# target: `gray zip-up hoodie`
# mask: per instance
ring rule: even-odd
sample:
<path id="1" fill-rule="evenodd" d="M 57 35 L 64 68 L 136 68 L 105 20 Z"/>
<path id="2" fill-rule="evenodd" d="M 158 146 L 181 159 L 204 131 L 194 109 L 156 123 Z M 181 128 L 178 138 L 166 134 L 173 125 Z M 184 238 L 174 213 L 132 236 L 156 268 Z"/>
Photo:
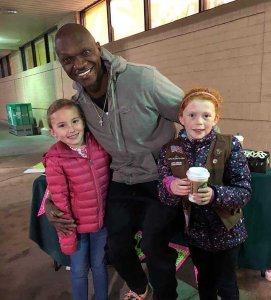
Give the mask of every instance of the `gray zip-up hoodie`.
<path id="1" fill-rule="evenodd" d="M 96 105 L 96 109 L 103 118 L 103 127 L 99 123 L 99 117 L 94 107 L 90 97 L 84 90 L 82 86 L 75 82 L 73 86 L 77 91 L 77 94 L 73 96 L 73 100 L 79 104 L 85 114 L 88 127 L 98 141 L 112 157 L 113 181 L 129 184 L 133 184 L 157 180 L 158 176 L 156 161 L 160 148 L 171 139 L 175 136 L 175 127 L 173 122 L 178 121 L 177 112 L 183 96 L 183 91 L 158 72 L 154 67 L 130 63 L 121 57 L 113 55 L 102 47 L 102 59 L 109 73 L 109 79 L 107 95 L 108 99 L 108 113 L 104 114 L 102 110 Z"/>

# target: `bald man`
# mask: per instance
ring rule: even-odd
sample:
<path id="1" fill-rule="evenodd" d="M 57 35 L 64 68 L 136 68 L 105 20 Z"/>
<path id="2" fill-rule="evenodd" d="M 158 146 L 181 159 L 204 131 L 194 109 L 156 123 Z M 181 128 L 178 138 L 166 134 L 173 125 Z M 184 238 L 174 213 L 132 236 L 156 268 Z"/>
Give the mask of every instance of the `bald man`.
<path id="1" fill-rule="evenodd" d="M 55 40 L 56 53 L 63 68 L 69 77 L 74 81 L 73 86 L 77 92 L 72 100 L 79 104 L 85 114 L 87 126 L 99 142 L 111 156 L 112 181 L 109 188 L 105 221 L 108 231 L 108 255 L 115 268 L 131 289 L 126 295 L 124 299 L 144 299 L 177 300 L 175 270 L 176 251 L 172 251 L 168 246 L 175 221 L 182 218 L 181 208 L 166 206 L 159 201 L 157 186 L 158 175 L 156 161 L 160 148 L 175 136 L 174 122 L 178 121 L 177 114 L 177 109 L 183 97 L 183 92 L 153 67 L 149 66 L 130 63 L 120 56 L 116 56 L 100 46 L 84 26 L 73 24 L 67 24 L 60 28 L 56 35 Z M 65 232 L 69 232 L 69 227 L 76 226 L 73 220 L 65 220 L 61 218 L 61 213 L 47 200 L 47 216 L 57 229 Z M 137 256 L 134 246 L 134 235 L 140 228 L 143 232 L 142 248 L 146 256 L 146 261 L 149 273 L 148 279 Z"/>

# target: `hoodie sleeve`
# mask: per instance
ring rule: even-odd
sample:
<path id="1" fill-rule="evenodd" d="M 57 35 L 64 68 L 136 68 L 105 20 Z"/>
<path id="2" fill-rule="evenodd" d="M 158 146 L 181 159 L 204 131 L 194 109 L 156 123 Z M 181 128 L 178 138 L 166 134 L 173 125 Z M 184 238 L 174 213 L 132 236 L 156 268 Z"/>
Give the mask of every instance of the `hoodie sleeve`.
<path id="1" fill-rule="evenodd" d="M 224 173 L 224 186 L 212 186 L 215 194 L 214 199 L 211 204 L 212 206 L 225 209 L 229 211 L 241 209 L 248 201 L 250 198 L 252 190 L 251 187 L 251 177 L 247 161 L 241 146 L 238 140 L 233 136 L 232 143 L 232 150 L 228 161 L 225 166 Z"/>
<path id="2" fill-rule="evenodd" d="M 71 210 L 70 202 L 70 198 L 68 186 L 67 179 L 62 168 L 59 164 L 58 158 L 50 157 L 43 160 L 45 166 L 46 178 L 48 185 L 49 190 L 51 194 L 52 200 L 58 209 L 64 213 L 63 218 L 68 219 L 73 218 Z M 71 255 L 73 253 L 77 250 L 77 243 L 76 230 L 74 227 L 72 230 L 72 234 L 65 235 L 62 233 L 58 232 L 58 235 L 62 252 L 67 255 Z"/>
<path id="3" fill-rule="evenodd" d="M 154 68 L 153 91 L 153 96 L 154 104 L 162 117 L 171 121 L 175 122 L 179 122 L 178 117 L 178 109 L 181 103 L 184 96 L 184 92 L 158 71 Z"/>

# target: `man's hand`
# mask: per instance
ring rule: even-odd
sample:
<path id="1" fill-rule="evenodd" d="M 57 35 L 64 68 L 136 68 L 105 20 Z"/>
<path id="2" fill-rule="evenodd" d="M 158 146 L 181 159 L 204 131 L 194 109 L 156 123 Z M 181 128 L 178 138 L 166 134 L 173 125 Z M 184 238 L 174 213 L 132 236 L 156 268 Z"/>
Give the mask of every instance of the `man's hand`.
<path id="1" fill-rule="evenodd" d="M 205 187 L 207 188 L 202 188 L 198 189 L 198 193 L 194 193 L 193 196 L 193 202 L 194 202 L 199 205 L 205 205 L 211 202 L 211 201 L 213 197 L 213 189 L 210 187 Z"/>
<path id="2" fill-rule="evenodd" d="M 64 234 L 70 234 L 74 231 L 72 229 L 76 227 L 75 221 L 72 219 L 66 219 L 62 218 L 63 214 L 65 214 L 61 211 L 57 209 L 57 208 L 51 200 L 50 197 L 50 193 L 49 195 L 45 202 L 45 213 L 48 220 L 55 228 L 58 232 L 60 232 Z"/>
<path id="3" fill-rule="evenodd" d="M 171 182 L 170 187 L 171 190 L 173 194 L 177 195 L 182 196 L 188 195 L 191 189 L 191 186 L 190 182 L 187 178 L 181 179 L 177 178 Z"/>

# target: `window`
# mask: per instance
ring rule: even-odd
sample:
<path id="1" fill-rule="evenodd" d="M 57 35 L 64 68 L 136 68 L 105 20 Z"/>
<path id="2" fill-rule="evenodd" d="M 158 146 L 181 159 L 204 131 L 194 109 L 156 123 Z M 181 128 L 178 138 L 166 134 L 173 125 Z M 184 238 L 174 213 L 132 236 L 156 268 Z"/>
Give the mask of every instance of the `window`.
<path id="1" fill-rule="evenodd" d="M 6 77 L 5 76 L 4 67 L 3 63 L 3 59 L 0 59 L 0 78 Z"/>
<path id="2" fill-rule="evenodd" d="M 199 12 L 199 0 L 166 0 L 168 1 L 160 0 L 151 0 L 150 4 L 151 18 L 151 28 L 154 28 L 174 21 L 191 15 Z"/>
<path id="3" fill-rule="evenodd" d="M 220 5 L 235 1 L 236 0 L 205 0 L 205 3 L 204 8 L 206 9 L 210 9 Z"/>
<path id="4" fill-rule="evenodd" d="M 29 46 L 28 46 L 24 49 L 25 53 L 26 67 L 26 69 L 30 69 L 34 67 L 33 57 L 32 48 L 30 44 Z"/>
<path id="5" fill-rule="evenodd" d="M 54 27 L 37 38 L 21 47 L 20 47 L 23 69 L 24 71 L 56 60 L 54 45 L 54 39 L 56 32 L 56 27 Z"/>
<path id="6" fill-rule="evenodd" d="M 81 12 L 82 22 L 91 33 L 96 40 L 103 44 L 123 38 L 147 30 L 172 22 L 179 19 L 184 18 L 211 8 L 234 1 L 236 0 L 100 0 Z"/>
<path id="7" fill-rule="evenodd" d="M 6 57 L 3 59 L 3 67 L 5 76 L 9 76 L 8 67 Z"/>
<path id="8" fill-rule="evenodd" d="M 40 40 L 35 41 L 35 50 L 36 54 L 37 66 L 39 66 L 47 63 L 46 57 L 45 44 L 44 38 L 38 39 Z"/>
<path id="9" fill-rule="evenodd" d="M 56 30 L 53 30 L 55 31 L 49 33 L 48 36 L 49 52 L 50 62 L 52 62 L 56 60 L 55 45 L 55 40 Z"/>
<path id="10" fill-rule="evenodd" d="M 100 43 L 101 45 L 105 44 L 109 42 L 108 30 L 107 15 L 107 8 L 106 1 L 102 1 L 89 9 L 84 13 L 84 24 L 86 28 L 90 31 L 96 41 Z"/>
<path id="11" fill-rule="evenodd" d="M 11 71 L 9 57 L 7 54 L 7 56 L 0 58 L 0 78 L 6 77 L 11 75 Z"/>
<path id="12" fill-rule="evenodd" d="M 145 31 L 144 18 L 144 2 L 141 0 L 128 0 L 124 1 L 120 0 L 111 0 L 110 4 L 111 18 L 111 22 L 113 33 L 113 40 L 117 40 L 137 33 Z"/>

